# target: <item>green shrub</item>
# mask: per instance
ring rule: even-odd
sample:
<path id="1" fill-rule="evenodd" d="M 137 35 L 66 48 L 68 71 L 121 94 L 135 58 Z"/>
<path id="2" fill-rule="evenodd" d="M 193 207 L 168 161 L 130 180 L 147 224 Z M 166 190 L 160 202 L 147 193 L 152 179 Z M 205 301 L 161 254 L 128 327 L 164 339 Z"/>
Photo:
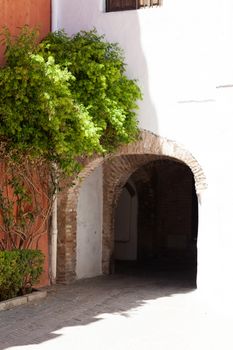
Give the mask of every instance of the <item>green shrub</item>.
<path id="1" fill-rule="evenodd" d="M 99 132 L 100 142 L 105 152 L 113 151 L 118 146 L 135 140 L 138 134 L 137 119 L 135 111 L 138 107 L 136 102 L 142 98 L 140 90 L 136 81 L 126 76 L 126 65 L 124 61 L 123 51 L 117 43 L 107 42 L 104 36 L 99 35 L 95 30 L 87 32 L 82 31 L 70 37 L 63 31 L 54 32 L 49 34 L 40 45 L 40 52 L 46 60 L 51 56 L 60 67 L 69 71 L 75 79 L 70 81 L 70 89 L 77 103 L 84 105 L 92 121 Z"/>
<path id="2" fill-rule="evenodd" d="M 5 153 L 13 152 L 13 157 L 21 159 L 23 154 L 35 159 L 45 159 L 50 162 L 56 163 L 58 167 L 67 172 L 72 172 L 76 166 L 75 157 L 96 151 L 101 152 L 98 131 L 84 107 L 74 101 L 69 85 L 74 78 L 67 69 L 61 69 L 54 61 L 53 57 L 44 58 L 37 54 L 36 46 L 34 42 L 35 38 L 28 29 L 24 28 L 16 40 L 8 36 L 6 55 L 6 66 L 0 69 L 0 140 L 1 146 L 5 144 Z"/>
<path id="3" fill-rule="evenodd" d="M 136 81 L 128 78 L 125 73 L 125 65 L 122 51 L 117 44 L 106 42 L 103 36 L 98 35 L 95 30 L 88 32 L 81 32 L 70 38 L 62 31 L 51 34 L 38 46 L 36 31 L 24 26 L 17 37 L 12 37 L 7 29 L 3 33 L 6 49 L 5 53 L 6 63 L 5 67 L 0 68 L 0 151 L 7 155 L 11 151 L 12 159 L 22 159 L 22 155 L 27 156 L 31 159 L 44 159 L 55 164 L 58 168 L 66 173 L 71 174 L 78 169 L 77 157 L 110 152 L 120 145 L 133 141 L 137 138 L 138 132 L 136 113 L 138 99 L 141 99 L 141 93 Z"/>
<path id="4" fill-rule="evenodd" d="M 11 251 L 0 251 L 0 301 L 15 297 L 19 295 L 23 295 L 27 293 L 32 291 L 32 286 L 38 282 L 43 269 L 44 255 L 38 250 L 13 250 Z"/>
<path id="5" fill-rule="evenodd" d="M 48 210 L 44 218 L 49 217 L 54 193 L 71 181 L 62 181 L 66 175 L 77 175 L 82 165 L 82 161 L 87 156 L 112 152 L 119 146 L 136 140 L 138 136 L 138 126 L 136 114 L 137 101 L 142 98 L 140 89 L 136 81 L 127 77 L 123 54 L 118 44 L 108 42 L 94 30 L 89 32 L 81 32 L 70 38 L 64 31 L 49 34 L 42 43 L 38 44 L 38 33 L 25 25 L 17 37 L 12 36 L 7 29 L 0 33 L 6 46 L 5 55 L 6 63 L 4 67 L 0 67 L 0 159 L 9 171 L 5 183 L 6 190 L 0 189 L 0 213 L 4 228 L 4 239 L 0 240 L 0 250 L 27 246 L 33 241 L 33 234 L 29 238 L 28 230 L 41 211 L 35 211 L 32 204 L 37 202 L 38 185 L 33 177 L 33 164 L 39 167 L 44 166 L 47 170 L 46 180 L 49 184 L 44 193 L 48 199 Z M 0 285 L 5 287 L 12 282 L 17 290 L 11 293 L 25 292 L 25 282 L 20 282 L 23 272 L 18 269 L 18 255 L 12 252 L 12 258 L 5 253 L 1 258 L 5 261 L 0 270 Z M 12 275 L 11 279 L 3 276 L 4 267 L 6 276 Z M 15 235 L 19 245 L 14 244 Z M 18 215 L 14 216 L 15 207 Z"/>

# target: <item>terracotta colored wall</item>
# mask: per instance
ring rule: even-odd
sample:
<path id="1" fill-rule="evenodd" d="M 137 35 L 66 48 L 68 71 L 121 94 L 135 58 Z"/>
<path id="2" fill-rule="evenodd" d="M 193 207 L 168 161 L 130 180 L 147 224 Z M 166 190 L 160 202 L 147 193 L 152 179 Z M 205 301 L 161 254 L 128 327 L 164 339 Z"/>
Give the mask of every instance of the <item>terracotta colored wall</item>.
<path id="1" fill-rule="evenodd" d="M 43 38 L 50 31 L 51 25 L 51 0 L 0 0 L 0 30 L 5 26 L 9 28 L 12 34 L 16 35 L 20 28 L 26 24 L 32 27 L 39 27 L 40 31 L 40 38 Z M 38 248 L 42 250 L 45 255 L 44 271 L 41 279 L 40 286 L 49 284 L 48 270 L 49 272 L 48 253 L 48 234 L 44 234 L 40 239 Z M 0 65 L 4 63 L 3 57 L 4 47 L 0 45 Z M 4 175 L 4 171 L 1 165 L 0 174 L 0 183 Z M 44 205 L 46 206 L 46 202 Z"/>
<path id="2" fill-rule="evenodd" d="M 41 38 L 42 38 L 50 31 L 51 23 L 51 0 L 0 0 L 0 30 L 5 26 L 7 26 L 13 34 L 17 34 L 19 28 L 26 24 L 32 27 L 38 26 L 40 28 Z M 3 62 L 3 55 L 4 49 L 1 45 L 0 52 L 0 64 L 4 63 Z"/>
<path id="3" fill-rule="evenodd" d="M 47 210 L 48 206 L 47 189 L 47 183 L 46 179 L 42 182 L 38 171 L 34 171 L 32 180 L 34 185 L 33 185 L 36 189 L 36 199 L 38 207 L 40 210 L 39 214 L 33 223 L 31 227 L 27 233 L 34 233 L 35 238 L 35 233 L 38 234 L 38 238 L 29 247 L 30 249 L 37 248 L 41 250 L 45 256 L 43 271 L 40 281 L 39 286 L 45 286 L 49 284 L 49 259 L 48 236 L 48 227 Z M 0 161 L 0 187 L 4 194 L 11 201 L 14 197 L 12 189 L 10 186 L 6 186 L 6 183 L 9 177 L 7 175 L 5 163 L 2 161 Z M 0 209 L 0 241 L 4 235 L 3 231 L 1 227 L 2 221 L 2 214 Z M 17 211 L 17 207 L 15 204 L 14 209 L 15 215 Z M 17 242 L 17 235 L 15 235 L 15 242 Z"/>

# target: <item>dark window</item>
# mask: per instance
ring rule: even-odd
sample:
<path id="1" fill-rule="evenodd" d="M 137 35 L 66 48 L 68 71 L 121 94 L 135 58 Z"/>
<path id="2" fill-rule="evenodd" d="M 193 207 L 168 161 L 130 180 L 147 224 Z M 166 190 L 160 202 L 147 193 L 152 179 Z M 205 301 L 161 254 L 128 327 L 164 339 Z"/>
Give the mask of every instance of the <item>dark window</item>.
<path id="1" fill-rule="evenodd" d="M 138 1 L 138 5 L 139 9 L 141 7 L 145 7 L 149 6 L 147 7 L 159 6 L 161 2 L 160 0 L 138 0 L 137 3 Z"/>
<path id="2" fill-rule="evenodd" d="M 120 11 L 136 9 L 143 7 L 151 7 L 160 5 L 160 1 L 162 0 L 107 0 L 106 7 L 107 12 L 116 11 Z"/>

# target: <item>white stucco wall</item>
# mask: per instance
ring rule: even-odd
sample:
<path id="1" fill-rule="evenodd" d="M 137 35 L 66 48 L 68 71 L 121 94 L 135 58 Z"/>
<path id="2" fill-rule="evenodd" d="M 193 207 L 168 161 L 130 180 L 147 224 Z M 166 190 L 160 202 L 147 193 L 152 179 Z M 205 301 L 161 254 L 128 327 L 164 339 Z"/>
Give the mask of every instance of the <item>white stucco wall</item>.
<path id="1" fill-rule="evenodd" d="M 84 278 L 96 276 L 102 274 L 102 216 L 103 200 L 102 167 L 98 167 L 94 172 L 83 181 L 80 191 L 78 203 L 77 242 L 77 263 L 76 270 L 77 278 Z"/>
<path id="2" fill-rule="evenodd" d="M 232 127 L 233 105 L 233 4 L 232 0 L 206 0 L 199 3 L 192 0 L 163 0 L 163 5 L 158 8 L 110 13 L 104 13 L 104 0 L 57 0 L 57 28 L 64 28 L 70 35 L 82 29 L 88 30 L 94 27 L 109 40 L 119 42 L 125 51 L 126 62 L 128 63 L 127 74 L 131 77 L 139 79 L 144 95 L 144 100 L 140 103 L 139 120 L 141 127 L 180 143 L 193 154 L 202 166 L 207 178 L 209 187 L 202 197 L 202 203 L 199 208 L 198 269 L 198 288 L 214 299 L 218 297 L 220 302 L 233 293 L 233 280 L 232 276 L 233 264 L 233 180 L 232 150 L 233 146 Z"/>

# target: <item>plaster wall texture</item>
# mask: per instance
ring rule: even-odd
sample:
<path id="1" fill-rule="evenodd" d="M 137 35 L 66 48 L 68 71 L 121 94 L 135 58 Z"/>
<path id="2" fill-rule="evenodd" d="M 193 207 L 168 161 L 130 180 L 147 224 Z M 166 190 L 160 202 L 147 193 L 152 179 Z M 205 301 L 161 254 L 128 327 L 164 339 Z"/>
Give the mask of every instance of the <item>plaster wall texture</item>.
<path id="1" fill-rule="evenodd" d="M 50 31 L 51 23 L 51 0 L 23 0 L 19 1 L 9 0 L 1 0 L 0 3 L 1 7 L 0 16 L 0 25 L 1 31 L 5 26 L 9 29 L 12 35 L 17 35 L 21 27 L 28 25 L 32 27 L 39 27 L 40 31 L 40 39 L 44 38 Z M 4 45 L 1 44 L 0 49 L 0 65 L 4 64 L 4 60 L 3 55 L 5 50 Z"/>
<path id="2" fill-rule="evenodd" d="M 232 154 L 233 145 L 232 130 L 233 96 L 233 24 L 232 20 L 233 4 L 231 0 L 206 0 L 199 4 L 195 1 L 179 0 L 164 0 L 161 7 L 120 12 L 104 13 L 104 0 L 70 0 L 68 4 L 66 0 L 56 0 L 57 29 L 63 28 L 70 34 L 83 30 L 89 30 L 95 27 L 99 33 L 105 34 L 107 40 L 118 42 L 125 52 L 128 76 L 138 79 L 145 98 L 140 102 L 139 119 L 140 127 L 184 145 L 184 148 L 191 152 L 201 165 L 207 178 L 208 188 L 201 196 L 199 207 L 198 270 L 198 287 L 211 298 L 219 297 L 220 302 L 233 292 L 232 268 L 233 264 L 233 236 L 232 232 L 233 222 L 233 203 L 232 199 L 233 187 L 232 177 L 233 173 Z"/>
<path id="3" fill-rule="evenodd" d="M 102 274 L 102 269 L 101 265 L 102 261 L 102 217 L 103 199 L 102 187 L 103 189 L 102 180 L 102 167 L 98 167 L 95 171 L 84 180 L 79 192 L 78 203 L 78 208 L 77 210 L 79 214 L 77 224 L 77 261 L 76 270 L 77 278 L 84 278 L 96 276 Z"/>
<path id="4" fill-rule="evenodd" d="M 123 188 L 119 199 L 118 204 L 116 211 L 115 222 L 115 250 L 114 258 L 120 260 L 137 260 L 137 208 L 138 204 L 136 190 L 133 184 L 130 181 L 130 185 L 134 188 L 135 194 L 132 196 L 127 189 L 128 188 Z"/>

